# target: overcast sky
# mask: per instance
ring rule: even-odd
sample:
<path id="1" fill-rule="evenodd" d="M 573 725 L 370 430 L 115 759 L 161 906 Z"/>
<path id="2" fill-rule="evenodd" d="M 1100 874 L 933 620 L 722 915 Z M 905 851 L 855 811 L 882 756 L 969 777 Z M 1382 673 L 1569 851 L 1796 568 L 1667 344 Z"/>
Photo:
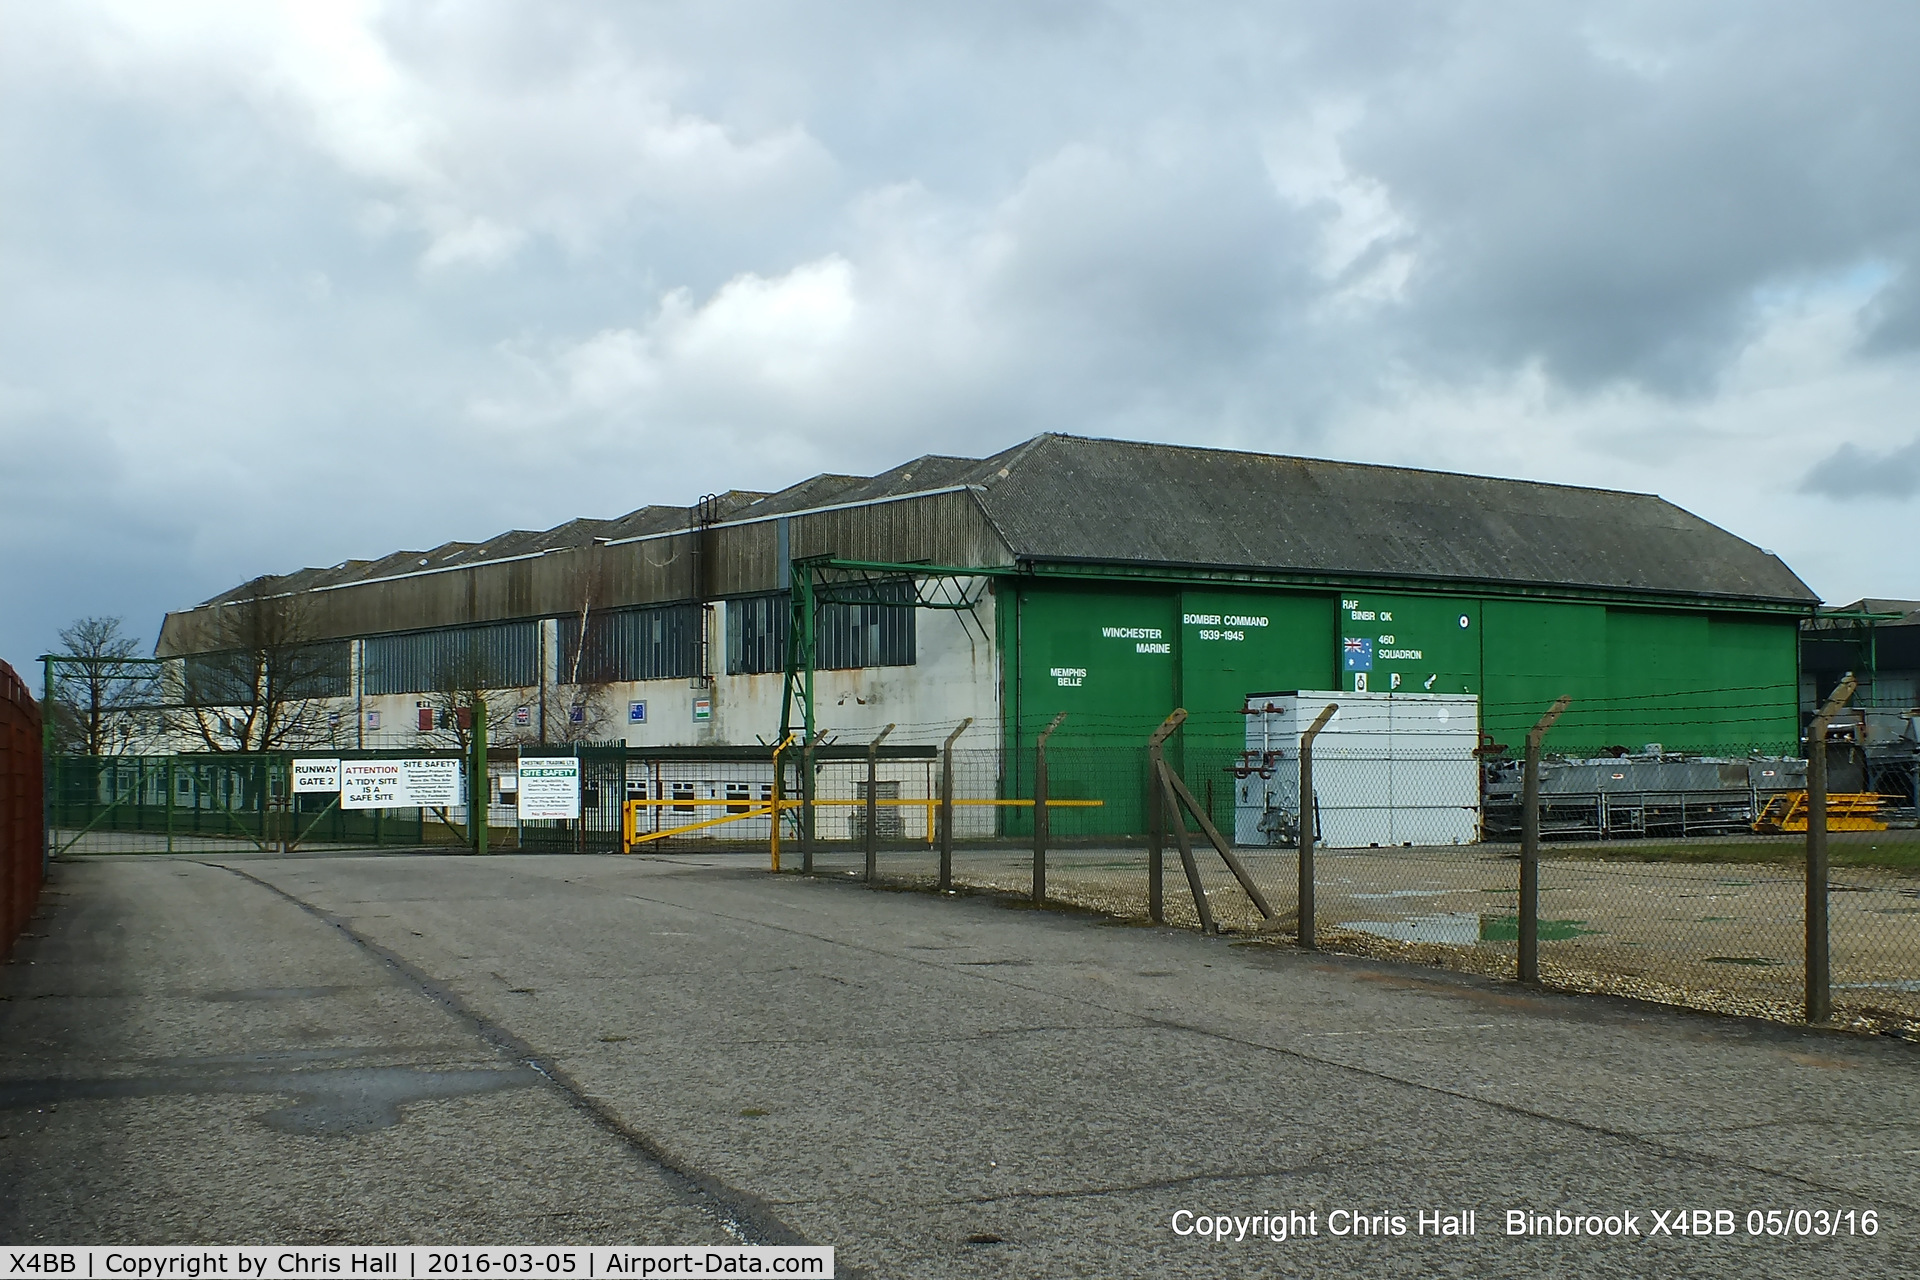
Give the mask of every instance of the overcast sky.
<path id="1" fill-rule="evenodd" d="M 778 488 L 821 470 L 872 472 L 929 451 L 980 455 L 1050 429 L 1652 490 L 1778 553 L 1830 602 L 1920 593 L 1920 5 L 1856 4 L 1092 4 L 1057 0 L 837 3 L 320 3 L 0 0 L 0 656 L 24 665 L 79 614 L 119 614 L 150 644 L 162 615 L 253 576 L 744 488 Z"/>

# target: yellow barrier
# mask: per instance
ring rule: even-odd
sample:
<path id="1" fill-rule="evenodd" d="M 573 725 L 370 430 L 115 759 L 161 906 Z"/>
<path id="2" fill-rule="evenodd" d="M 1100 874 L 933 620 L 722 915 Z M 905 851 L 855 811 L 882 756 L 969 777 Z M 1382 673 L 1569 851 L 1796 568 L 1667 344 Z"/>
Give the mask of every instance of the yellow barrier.
<path id="1" fill-rule="evenodd" d="M 1876 793 L 1835 793 L 1828 797 L 1828 831 L 1883 831 L 1888 829 L 1881 816 L 1882 797 Z M 1807 791 L 1797 791 L 1772 795 L 1751 825 L 1754 832 L 1767 834 L 1806 833 L 1810 819 L 1810 804 Z"/>
<path id="2" fill-rule="evenodd" d="M 776 807 L 782 812 L 803 807 L 803 800 L 758 801 L 718 798 L 627 799 L 622 806 L 623 852 L 630 852 L 638 845 L 748 819 L 772 817 Z M 642 809 L 668 807 L 693 810 L 719 808 L 734 810 L 722 816 L 640 835 L 637 818 Z M 916 798 L 874 799 L 875 807 L 927 807 L 930 833 L 939 801 Z M 1032 799 L 956 799 L 951 802 L 957 807 L 1033 807 Z M 1103 800 L 1048 799 L 1048 808 L 1103 807 Z M 863 798 L 847 799 L 814 799 L 814 807 L 865 807 L 869 802 Z M 770 840 L 773 871 L 779 871 L 779 822 L 773 822 Z"/>

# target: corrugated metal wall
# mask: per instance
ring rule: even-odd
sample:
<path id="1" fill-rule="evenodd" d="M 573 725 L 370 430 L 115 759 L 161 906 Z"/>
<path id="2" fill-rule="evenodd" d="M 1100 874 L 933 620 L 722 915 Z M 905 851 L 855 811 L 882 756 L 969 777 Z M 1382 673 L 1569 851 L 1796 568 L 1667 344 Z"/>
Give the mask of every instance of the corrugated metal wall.
<path id="1" fill-rule="evenodd" d="M 827 603 L 821 606 L 816 638 L 816 669 L 827 670 L 912 665 L 917 662 L 917 611 L 908 605 Z M 727 608 L 727 670 L 729 674 L 763 674 L 783 671 L 791 612 L 790 595 L 782 591 L 730 601 Z M 912 583 L 884 583 L 878 591 L 883 597 L 911 601 L 914 589 Z"/>
<path id="2" fill-rule="evenodd" d="M 10 665 L 0 662 L 0 956 L 6 955 L 32 915 L 41 885 L 44 852 L 42 723 L 40 709 Z"/>
<path id="3" fill-rule="evenodd" d="M 371 695 L 402 694 L 477 688 L 499 689 L 534 686 L 539 680 L 539 626 L 535 620 L 372 637 L 366 640 L 363 651 L 365 692 Z"/>
<path id="4" fill-rule="evenodd" d="M 578 614 L 562 617 L 558 623 L 561 679 L 568 683 L 592 683 L 690 677 L 698 672 L 701 631 L 704 624 L 703 610 L 697 604 L 683 603 L 593 614 L 587 619 L 585 650 L 579 651 L 582 627 Z"/>
<path id="5" fill-rule="evenodd" d="M 189 655 L 183 663 L 186 700 L 193 704 L 215 706 L 243 705 L 254 700 L 255 690 L 271 688 L 290 700 L 347 696 L 351 692 L 350 678 L 351 657 L 348 643 L 341 641 L 255 651 Z"/>
<path id="6" fill-rule="evenodd" d="M 637 541 L 590 545 L 535 556 L 332 588 L 313 593 L 305 601 L 314 639 L 368 636 L 517 619 L 537 619 L 711 597 L 729 597 L 773 591 L 779 588 L 778 523 L 771 519 L 712 528 L 707 534 L 704 593 L 695 582 L 694 534 L 691 530 Z M 956 492 L 787 517 L 790 557 L 831 554 L 850 559 L 968 565 L 1003 565 L 1012 558 L 969 492 Z M 169 614 L 156 651 L 165 658 L 203 650 L 208 642 L 207 609 Z"/>

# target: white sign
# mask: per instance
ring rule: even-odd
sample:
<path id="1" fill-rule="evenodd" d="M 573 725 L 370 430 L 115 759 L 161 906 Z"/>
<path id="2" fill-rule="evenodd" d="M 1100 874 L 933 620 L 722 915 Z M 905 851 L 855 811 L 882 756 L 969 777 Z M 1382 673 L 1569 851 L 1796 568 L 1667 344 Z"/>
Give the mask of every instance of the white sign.
<path id="1" fill-rule="evenodd" d="M 292 761 L 293 790 L 297 793 L 330 793 L 340 791 L 341 761 L 337 758 L 324 759 L 316 758 L 297 758 Z"/>
<path id="2" fill-rule="evenodd" d="M 574 757 L 522 757 L 518 761 L 519 790 L 518 795 L 519 815 L 522 820 L 577 819 L 580 815 L 580 783 L 579 760 Z"/>
<path id="3" fill-rule="evenodd" d="M 345 761 L 340 766 L 341 807 L 348 810 L 417 807 L 442 808 L 462 804 L 460 761 L 448 758 L 424 758 L 420 759 Z"/>

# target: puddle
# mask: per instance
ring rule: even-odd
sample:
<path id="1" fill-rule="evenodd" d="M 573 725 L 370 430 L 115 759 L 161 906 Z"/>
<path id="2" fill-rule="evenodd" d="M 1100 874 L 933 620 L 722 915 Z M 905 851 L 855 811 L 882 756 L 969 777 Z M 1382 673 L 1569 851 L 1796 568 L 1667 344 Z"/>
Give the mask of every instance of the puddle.
<path id="1" fill-rule="evenodd" d="M 1887 990 L 1911 993 L 1920 991 L 1920 979 L 1909 979 L 1835 984 L 1838 989 L 1861 990 Z"/>
<path id="2" fill-rule="evenodd" d="M 542 1078 L 532 1070 L 491 1068 L 431 1070 L 406 1066 L 327 1070 L 238 1072 L 225 1074 L 16 1081 L 0 1085 L 0 1110 L 22 1110 L 72 1100 L 126 1099 L 163 1096 L 242 1094 L 293 1097 L 292 1103 L 260 1114 L 257 1118 L 268 1127 L 291 1134 L 324 1137 L 363 1133 L 397 1125 L 403 1119 L 402 1108 L 415 1102 L 469 1096 L 537 1084 Z"/>
<path id="3" fill-rule="evenodd" d="M 1481 941 L 1481 917 L 1476 913 L 1441 913 L 1392 922 L 1360 921 L 1344 922 L 1339 926 L 1400 942 L 1469 945 Z"/>
<path id="4" fill-rule="evenodd" d="M 1584 920 L 1543 920 L 1538 921 L 1538 938 L 1542 941 L 1564 941 L 1587 935 L 1601 933 L 1600 929 L 1588 927 Z M 1497 916 L 1483 918 L 1480 938 L 1484 941 L 1518 941 L 1518 916 Z"/>

